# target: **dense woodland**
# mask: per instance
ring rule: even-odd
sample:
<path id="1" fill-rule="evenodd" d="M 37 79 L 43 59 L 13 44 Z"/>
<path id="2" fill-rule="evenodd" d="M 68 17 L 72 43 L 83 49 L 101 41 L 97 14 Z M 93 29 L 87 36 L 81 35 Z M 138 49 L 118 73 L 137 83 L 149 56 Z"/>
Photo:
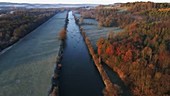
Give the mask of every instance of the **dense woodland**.
<path id="1" fill-rule="evenodd" d="M 81 8 L 80 12 L 83 18 L 94 18 L 97 20 L 100 27 L 104 26 L 105 27 L 112 27 L 116 26 L 120 27 L 124 29 L 124 31 L 119 33 L 110 32 L 107 39 L 100 38 L 97 43 L 98 48 L 97 51 L 98 54 L 106 64 L 117 72 L 124 81 L 131 89 L 133 95 L 138 96 L 170 96 L 170 82 L 169 84 L 170 78 L 170 40 L 170 3 L 163 3 L 141 2 L 135 2 L 131 3 L 120 4 L 120 7 L 113 7 L 112 5 L 106 6 L 98 6 L 97 8 L 88 10 L 82 9 Z"/>
<path id="2" fill-rule="evenodd" d="M 0 51 L 16 42 L 17 41 L 24 36 L 32 31 L 37 27 L 43 23 L 51 17 L 63 9 L 14 9 L 12 13 L 8 12 L 7 12 L 0 17 Z"/>
<path id="3" fill-rule="evenodd" d="M 97 42 L 98 50 L 98 55 L 102 57 L 103 61 L 105 61 L 111 68 L 116 69 L 116 68 L 122 72 L 123 78 L 126 84 L 129 85 L 134 95 L 161 96 L 166 95 L 170 95 L 170 58 L 170 27 L 169 29 L 170 23 L 170 10 L 166 10 L 169 6 L 166 5 L 162 7 L 159 7 L 165 4 L 160 4 L 160 6 L 155 8 L 155 6 L 150 5 L 158 5 L 151 3 L 136 3 L 138 4 L 132 3 L 133 4 L 127 3 L 129 8 L 127 12 L 119 13 L 123 15 L 119 17 L 115 11 L 117 20 L 113 20 L 113 22 L 117 21 L 117 25 L 127 29 L 123 32 L 116 34 L 110 33 L 107 40 L 102 38 Z M 144 8 L 143 6 L 149 6 Z M 112 11 L 109 12 L 112 14 Z M 161 8 L 165 8 L 164 10 Z"/>
<path id="4" fill-rule="evenodd" d="M 92 18 L 98 20 L 98 27 L 119 27 L 124 29 L 124 31 L 118 33 L 110 32 L 107 39 L 100 38 L 97 43 L 97 48 L 96 52 L 98 57 L 101 57 L 103 62 L 104 62 L 111 68 L 118 73 L 121 78 L 130 89 L 134 96 L 169 96 L 170 94 L 170 47 L 170 4 L 168 3 L 139 2 L 130 3 L 118 4 L 116 7 L 112 5 L 100 6 L 93 9 L 79 9 L 81 16 L 80 22 L 83 22 L 83 18 Z M 23 9 L 21 10 L 16 10 L 12 13 L 8 13 L 0 17 L 0 51 L 5 48 L 11 45 L 30 32 L 47 20 L 55 14 L 61 11 L 61 9 Z M 66 39 L 66 30 L 62 29 L 59 35 L 61 40 Z"/>

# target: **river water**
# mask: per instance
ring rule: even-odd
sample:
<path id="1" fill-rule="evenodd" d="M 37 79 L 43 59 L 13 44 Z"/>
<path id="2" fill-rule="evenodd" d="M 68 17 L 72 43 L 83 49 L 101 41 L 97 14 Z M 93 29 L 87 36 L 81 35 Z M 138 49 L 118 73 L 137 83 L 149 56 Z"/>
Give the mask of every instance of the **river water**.
<path id="1" fill-rule="evenodd" d="M 4 53 L 0 55 L 0 96 L 47 96 L 48 91 L 50 86 L 51 80 L 50 80 L 53 73 L 54 67 L 56 60 L 57 54 L 59 50 L 60 42 L 58 39 L 57 35 L 60 30 L 64 27 L 66 15 L 67 13 L 65 12 L 63 13 L 59 13 L 40 26 L 20 41 L 7 51 Z"/>
<path id="2" fill-rule="evenodd" d="M 103 96 L 102 93 L 102 91 L 104 87 L 104 85 L 100 75 L 94 64 L 92 59 L 89 54 L 88 50 L 86 46 L 82 36 L 81 36 L 79 28 L 76 24 L 72 12 L 69 12 L 68 20 L 69 18 L 69 20 L 67 28 L 67 37 L 64 50 L 63 57 L 62 62 L 61 60 L 62 66 L 62 71 L 61 69 L 59 80 L 60 80 L 59 87 L 59 92 L 60 96 Z"/>
<path id="3" fill-rule="evenodd" d="M 103 67 L 107 74 L 109 78 L 113 84 L 117 84 L 121 89 L 122 91 L 121 96 L 132 96 L 132 95 L 129 88 L 126 86 L 119 76 L 115 71 L 112 70 L 114 69 L 112 69 L 104 63 L 103 64 L 102 63 Z"/>

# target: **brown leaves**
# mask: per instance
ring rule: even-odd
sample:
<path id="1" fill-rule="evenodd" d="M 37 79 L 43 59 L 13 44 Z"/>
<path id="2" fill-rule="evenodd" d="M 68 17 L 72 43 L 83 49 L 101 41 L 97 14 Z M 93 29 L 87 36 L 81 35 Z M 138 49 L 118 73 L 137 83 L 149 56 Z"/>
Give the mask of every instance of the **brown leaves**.
<path id="1" fill-rule="evenodd" d="M 124 62 L 127 62 L 132 60 L 132 55 L 133 57 L 132 52 L 133 51 L 129 50 L 125 53 L 124 59 L 123 57 Z"/>
<path id="2" fill-rule="evenodd" d="M 114 46 L 110 45 L 106 48 L 106 54 L 110 55 L 114 55 L 113 54 L 114 50 L 113 52 L 113 47 Z"/>
<path id="3" fill-rule="evenodd" d="M 64 28 L 60 31 L 59 36 L 60 41 L 61 40 L 65 40 L 66 38 L 66 29 Z"/>

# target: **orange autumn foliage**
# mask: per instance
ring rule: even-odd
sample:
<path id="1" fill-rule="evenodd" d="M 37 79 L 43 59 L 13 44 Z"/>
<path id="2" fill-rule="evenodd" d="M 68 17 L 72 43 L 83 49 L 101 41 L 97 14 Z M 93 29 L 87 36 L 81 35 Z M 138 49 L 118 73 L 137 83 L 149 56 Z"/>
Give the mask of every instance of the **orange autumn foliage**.
<path id="1" fill-rule="evenodd" d="M 112 55 L 113 53 L 113 47 L 114 46 L 110 45 L 106 48 L 106 54 L 108 55 Z"/>
<path id="2" fill-rule="evenodd" d="M 125 54 L 124 59 L 123 57 L 124 62 L 128 62 L 128 61 L 132 60 L 132 51 L 129 49 Z"/>

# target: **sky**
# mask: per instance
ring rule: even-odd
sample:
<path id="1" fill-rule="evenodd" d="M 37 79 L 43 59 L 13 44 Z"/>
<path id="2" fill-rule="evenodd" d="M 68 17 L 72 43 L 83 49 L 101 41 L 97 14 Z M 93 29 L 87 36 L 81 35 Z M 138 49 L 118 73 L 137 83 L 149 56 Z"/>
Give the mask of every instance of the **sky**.
<path id="1" fill-rule="evenodd" d="M 33 3 L 48 4 L 56 4 L 60 3 L 65 4 L 111 4 L 120 2 L 123 3 L 129 2 L 140 1 L 147 1 L 149 0 L 4 0 L 0 0 L 0 2 L 7 2 L 22 3 Z M 149 1 L 156 2 L 169 2 L 170 4 L 170 0 L 150 0 Z"/>

